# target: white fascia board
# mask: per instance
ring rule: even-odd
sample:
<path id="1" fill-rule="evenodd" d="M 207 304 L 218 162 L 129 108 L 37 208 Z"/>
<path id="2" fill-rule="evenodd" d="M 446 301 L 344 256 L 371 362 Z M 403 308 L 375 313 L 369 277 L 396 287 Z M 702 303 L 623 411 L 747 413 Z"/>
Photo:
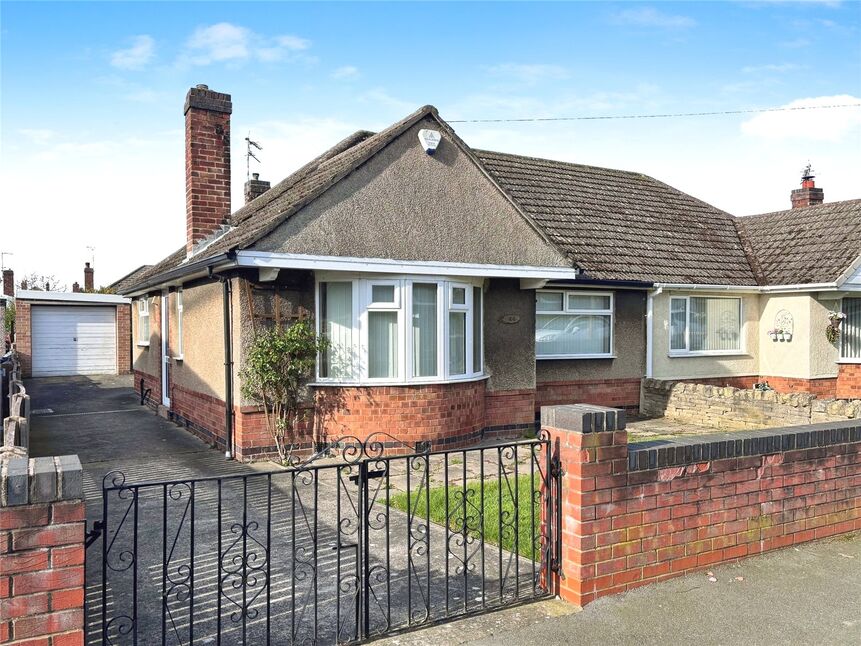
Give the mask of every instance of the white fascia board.
<path id="1" fill-rule="evenodd" d="M 531 278 L 553 280 L 572 280 L 578 277 L 578 270 L 573 268 L 461 263 L 453 262 L 419 261 L 406 261 L 378 258 L 362 258 L 251 251 L 236 251 L 236 265 L 242 267 L 302 269 L 312 270 L 369 273 L 425 275 L 512 278 Z"/>
<path id="2" fill-rule="evenodd" d="M 717 284 L 682 284 L 660 283 L 655 283 L 653 287 L 657 290 L 702 291 L 718 292 L 723 291 L 745 293 L 757 293 L 762 289 L 756 286 L 721 285 Z"/>
<path id="3" fill-rule="evenodd" d="M 837 286 L 841 287 L 849 281 L 851 281 L 850 284 L 861 284 L 861 255 L 859 255 L 841 275 L 836 282 Z"/>
<path id="4" fill-rule="evenodd" d="M 130 299 L 118 295 L 80 292 L 60 292 L 32 290 L 18 290 L 15 295 L 16 300 L 61 302 L 71 303 L 92 304 L 125 304 L 130 303 Z"/>
<path id="5" fill-rule="evenodd" d="M 816 284 L 779 285 L 773 286 L 764 286 L 759 289 L 763 293 L 779 293 L 802 292 L 834 291 L 838 288 L 836 283 L 818 283 Z"/>

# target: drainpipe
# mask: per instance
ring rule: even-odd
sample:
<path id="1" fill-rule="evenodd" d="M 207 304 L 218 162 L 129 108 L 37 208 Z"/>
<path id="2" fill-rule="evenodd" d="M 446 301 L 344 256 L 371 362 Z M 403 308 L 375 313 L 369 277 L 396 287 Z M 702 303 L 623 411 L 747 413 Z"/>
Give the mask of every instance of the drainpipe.
<path id="1" fill-rule="evenodd" d="M 208 269 L 209 279 L 218 280 L 222 285 L 223 309 L 225 387 L 225 427 L 226 445 L 225 458 L 229 460 L 233 458 L 233 370 L 232 347 L 232 288 L 230 279 L 223 276 L 214 276 L 211 265 Z"/>
<path id="2" fill-rule="evenodd" d="M 659 287 L 655 290 L 647 293 L 647 305 L 646 322 L 647 326 L 646 341 L 646 378 L 653 378 L 653 356 L 654 350 L 653 346 L 654 340 L 654 299 L 663 292 L 663 287 Z"/>

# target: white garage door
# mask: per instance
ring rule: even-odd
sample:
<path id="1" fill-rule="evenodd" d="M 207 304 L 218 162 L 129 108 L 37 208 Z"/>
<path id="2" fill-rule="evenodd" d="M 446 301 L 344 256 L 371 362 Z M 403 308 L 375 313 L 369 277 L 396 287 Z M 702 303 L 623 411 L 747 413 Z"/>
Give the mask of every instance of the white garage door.
<path id="1" fill-rule="evenodd" d="M 79 306 L 31 306 L 32 357 L 32 373 L 34 377 L 41 376 L 104 374 L 116 374 L 116 332 L 114 307 Z"/>

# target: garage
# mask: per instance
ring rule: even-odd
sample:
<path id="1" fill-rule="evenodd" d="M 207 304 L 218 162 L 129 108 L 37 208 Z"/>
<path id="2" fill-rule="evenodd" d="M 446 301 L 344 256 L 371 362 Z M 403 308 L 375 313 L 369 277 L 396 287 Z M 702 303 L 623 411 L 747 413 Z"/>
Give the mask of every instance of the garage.
<path id="1" fill-rule="evenodd" d="M 56 306 L 45 305 L 32 307 L 32 330 L 33 358 L 32 373 L 34 377 L 45 376 L 107 374 L 116 374 L 116 324 L 114 307 L 84 306 Z"/>
<path id="2" fill-rule="evenodd" d="M 129 335 L 129 307 L 127 300 L 114 295 L 101 294 L 19 291 L 16 295 L 16 343 L 25 371 L 25 376 L 40 377 L 111 374 L 128 373 Z"/>

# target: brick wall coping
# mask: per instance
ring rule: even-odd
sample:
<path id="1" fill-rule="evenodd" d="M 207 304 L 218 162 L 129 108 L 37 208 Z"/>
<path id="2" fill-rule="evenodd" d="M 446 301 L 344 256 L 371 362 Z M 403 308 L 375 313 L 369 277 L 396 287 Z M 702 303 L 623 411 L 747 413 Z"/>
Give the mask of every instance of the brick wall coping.
<path id="1" fill-rule="evenodd" d="M 826 422 L 808 425 L 685 436 L 663 440 L 646 440 L 630 443 L 628 449 L 628 466 L 630 471 L 638 471 L 691 464 L 712 460 L 772 454 L 788 451 L 855 442 L 861 442 L 861 421 L 857 420 Z"/>
<path id="2" fill-rule="evenodd" d="M 83 498 L 83 477 L 81 464 L 77 455 L 33 458 L 11 457 L 0 459 L 0 507 L 8 507 L 68 500 L 79 500 Z"/>

